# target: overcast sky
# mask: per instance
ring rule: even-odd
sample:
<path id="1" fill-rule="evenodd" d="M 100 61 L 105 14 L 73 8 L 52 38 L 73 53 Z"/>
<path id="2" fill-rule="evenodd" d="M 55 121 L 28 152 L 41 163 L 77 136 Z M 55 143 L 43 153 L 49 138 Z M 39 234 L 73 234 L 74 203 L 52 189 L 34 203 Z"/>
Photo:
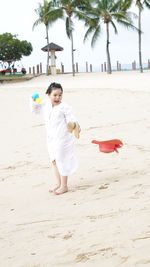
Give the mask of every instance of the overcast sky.
<path id="1" fill-rule="evenodd" d="M 43 66 L 46 66 L 46 54 L 40 49 L 46 45 L 46 38 L 45 26 L 43 25 L 38 26 L 33 32 L 32 28 L 33 24 L 37 18 L 35 11 L 39 2 L 44 2 L 41 0 L 0 0 L 0 34 L 7 32 L 18 35 L 18 39 L 22 40 L 26 40 L 31 43 L 33 47 L 33 51 L 31 55 L 22 59 L 22 63 L 26 68 L 34 66 L 42 62 Z M 102 62 L 106 61 L 106 48 L 105 50 L 106 36 L 105 30 L 103 27 L 103 31 L 94 48 L 91 48 L 90 39 L 83 45 L 83 39 L 85 32 L 85 30 L 82 22 L 75 21 L 74 41 L 75 55 L 75 62 L 78 62 L 79 66 L 79 70 L 85 70 L 85 62 L 87 61 L 93 65 L 93 70 L 99 70 Z M 123 28 L 118 27 L 118 35 L 115 35 L 112 30 L 110 33 L 110 52 L 112 65 L 116 65 L 117 60 L 123 64 L 128 64 L 135 60 L 138 62 L 138 36 L 136 32 L 126 30 Z M 49 30 L 49 36 L 50 42 L 53 42 L 63 47 L 64 51 L 56 53 L 57 59 L 56 64 L 59 69 L 62 61 L 66 71 L 71 71 L 71 45 L 70 40 L 66 37 L 65 28 L 65 22 L 62 20 L 58 20 Z M 150 10 L 145 10 L 142 14 L 142 27 L 143 31 L 142 40 L 142 52 L 143 62 L 147 62 L 150 57 Z M 138 24 L 136 20 L 134 24 Z M 137 14 L 137 9 L 134 10 Z"/>

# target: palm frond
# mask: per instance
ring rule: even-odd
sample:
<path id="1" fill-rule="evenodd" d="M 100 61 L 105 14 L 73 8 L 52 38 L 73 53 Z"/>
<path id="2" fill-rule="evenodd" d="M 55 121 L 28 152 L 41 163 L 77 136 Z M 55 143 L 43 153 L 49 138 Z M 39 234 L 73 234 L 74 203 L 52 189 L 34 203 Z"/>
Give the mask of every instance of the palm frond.
<path id="1" fill-rule="evenodd" d="M 59 17 L 60 19 L 64 17 L 64 14 L 62 9 L 61 8 L 57 8 L 57 9 L 50 10 L 47 14 L 48 18 L 49 17 L 51 22 L 52 22 L 56 21 Z"/>
<path id="2" fill-rule="evenodd" d="M 91 46 L 94 47 L 98 38 L 99 38 L 101 31 L 101 29 L 100 24 L 96 29 L 93 35 L 91 43 Z"/>
<path id="3" fill-rule="evenodd" d="M 136 6 L 142 11 L 144 8 L 142 2 L 141 4 L 141 0 L 136 0 Z"/>
<path id="4" fill-rule="evenodd" d="M 40 19 L 37 19 L 34 23 L 32 27 L 32 29 L 33 31 L 36 27 L 42 23 Z"/>
<path id="5" fill-rule="evenodd" d="M 84 42 L 88 39 L 89 35 L 94 31 L 96 30 L 92 27 L 89 27 L 84 36 Z"/>
<path id="6" fill-rule="evenodd" d="M 128 29 L 131 29 L 139 32 L 139 29 L 128 21 L 124 20 L 119 20 L 118 23 L 119 24 Z"/>
<path id="7" fill-rule="evenodd" d="M 112 26 L 114 29 L 115 34 L 119 34 L 118 33 L 115 23 L 111 20 L 110 22 Z"/>
<path id="8" fill-rule="evenodd" d="M 71 38 L 71 34 L 74 29 L 72 20 L 70 19 L 72 18 L 67 17 L 66 20 L 66 32 L 69 39 Z"/>
<path id="9" fill-rule="evenodd" d="M 150 0 L 145 0 L 144 3 L 147 8 L 150 9 Z"/>

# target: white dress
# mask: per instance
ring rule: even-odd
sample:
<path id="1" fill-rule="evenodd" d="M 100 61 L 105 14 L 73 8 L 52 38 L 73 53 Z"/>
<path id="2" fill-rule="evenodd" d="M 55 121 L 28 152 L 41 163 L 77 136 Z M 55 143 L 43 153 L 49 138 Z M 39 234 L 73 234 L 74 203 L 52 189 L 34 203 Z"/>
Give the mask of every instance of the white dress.
<path id="1" fill-rule="evenodd" d="M 77 170 L 78 166 L 78 164 L 76 156 L 74 152 L 74 146 L 75 138 L 72 133 L 69 132 L 67 128 L 67 123 L 71 121 L 77 121 L 77 120 L 72 111 L 72 108 L 67 104 L 63 102 L 56 106 L 52 107 L 50 100 L 49 100 L 40 105 L 34 104 L 35 102 L 32 101 L 32 109 L 34 112 L 35 106 L 39 107 L 38 112 L 43 112 L 44 116 L 47 135 L 48 152 L 50 157 L 51 161 L 55 160 L 56 162 L 59 173 L 63 176 L 67 176 L 72 174 Z"/>

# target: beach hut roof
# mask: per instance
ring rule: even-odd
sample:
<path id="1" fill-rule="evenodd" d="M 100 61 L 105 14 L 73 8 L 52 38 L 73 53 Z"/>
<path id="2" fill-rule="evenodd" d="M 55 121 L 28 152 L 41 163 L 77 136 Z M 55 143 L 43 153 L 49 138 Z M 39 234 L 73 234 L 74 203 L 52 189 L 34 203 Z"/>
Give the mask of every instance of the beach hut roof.
<path id="1" fill-rule="evenodd" d="M 49 43 L 49 44 L 45 46 L 42 48 L 41 49 L 42 51 L 47 52 L 48 51 L 48 47 L 49 47 L 49 51 L 53 50 L 54 51 L 61 51 L 64 49 L 62 47 L 54 43 Z"/>

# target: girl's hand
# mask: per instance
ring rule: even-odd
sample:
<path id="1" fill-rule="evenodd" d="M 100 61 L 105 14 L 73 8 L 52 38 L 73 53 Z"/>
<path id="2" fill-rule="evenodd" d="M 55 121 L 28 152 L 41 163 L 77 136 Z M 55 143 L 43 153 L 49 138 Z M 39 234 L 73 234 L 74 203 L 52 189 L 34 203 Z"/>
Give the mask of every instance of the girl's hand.
<path id="1" fill-rule="evenodd" d="M 72 133 L 76 126 L 76 123 L 74 122 L 69 122 L 67 125 L 68 130 L 71 134 Z"/>
<path id="2" fill-rule="evenodd" d="M 80 124 L 79 126 L 78 122 L 69 122 L 67 125 L 68 130 L 70 133 L 74 132 L 75 137 L 78 138 L 79 138 L 79 135 L 81 131 Z"/>

